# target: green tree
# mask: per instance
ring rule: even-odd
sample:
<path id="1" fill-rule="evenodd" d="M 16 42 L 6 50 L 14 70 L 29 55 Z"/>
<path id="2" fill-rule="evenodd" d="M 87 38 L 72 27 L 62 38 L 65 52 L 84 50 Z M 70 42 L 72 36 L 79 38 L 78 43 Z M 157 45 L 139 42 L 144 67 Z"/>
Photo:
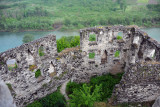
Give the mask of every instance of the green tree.
<path id="1" fill-rule="evenodd" d="M 99 101 L 101 100 L 101 96 L 102 92 L 101 93 L 102 85 L 96 85 L 94 90 L 92 90 L 92 86 L 87 86 L 87 84 L 83 84 L 82 88 L 80 89 L 75 89 L 71 95 L 69 95 L 71 98 L 69 101 L 71 107 L 82 107 L 80 106 L 87 107 L 85 106 L 89 107 L 93 107 L 93 106 L 95 102 L 95 101 Z"/>
<path id="2" fill-rule="evenodd" d="M 34 36 L 30 34 L 25 34 L 22 41 L 24 42 L 22 43 L 27 43 L 34 40 Z"/>

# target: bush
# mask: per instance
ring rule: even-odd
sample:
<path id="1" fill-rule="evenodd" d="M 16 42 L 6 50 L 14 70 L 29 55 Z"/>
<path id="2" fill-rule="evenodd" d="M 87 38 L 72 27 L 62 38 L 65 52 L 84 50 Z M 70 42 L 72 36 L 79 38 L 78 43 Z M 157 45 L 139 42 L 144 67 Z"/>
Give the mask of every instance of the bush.
<path id="1" fill-rule="evenodd" d="M 74 89 L 81 89 L 79 88 L 83 85 L 82 84 L 78 84 L 74 82 L 72 82 L 70 81 L 67 85 L 66 90 L 67 94 L 72 94 Z"/>
<path id="2" fill-rule="evenodd" d="M 35 73 L 35 78 L 39 78 L 37 77 L 41 76 L 41 72 L 39 68 Z"/>
<path id="3" fill-rule="evenodd" d="M 45 97 L 36 101 L 35 101 L 27 106 L 28 107 L 65 107 L 66 106 L 66 102 L 64 97 L 59 91 L 59 90 L 55 92 L 49 95 L 48 95 Z"/>
<path id="4" fill-rule="evenodd" d="M 41 45 L 38 51 L 39 52 L 39 56 L 44 56 L 44 50 L 42 46 Z"/>
<path id="5" fill-rule="evenodd" d="M 43 107 L 41 103 L 38 101 L 34 101 L 33 103 L 28 105 L 27 107 Z"/>
<path id="6" fill-rule="evenodd" d="M 117 36 L 117 40 L 119 40 L 123 38 L 121 36 Z"/>
<path id="7" fill-rule="evenodd" d="M 100 98 L 99 99 L 94 101 L 94 102 L 101 101 L 106 101 L 106 99 L 111 97 L 114 86 L 119 83 L 122 77 L 123 73 L 120 73 L 116 75 L 109 74 L 101 76 L 93 77 L 91 79 L 89 84 L 87 84 L 87 87 L 91 87 L 90 91 L 91 90 L 90 94 L 91 93 L 93 93 L 96 88 L 96 87 L 101 85 L 101 88 L 100 93 L 104 93 L 102 94 L 100 94 Z M 72 95 L 77 96 L 77 99 L 78 97 L 80 101 L 81 100 L 80 97 L 80 94 L 79 94 L 74 93 L 77 92 L 77 93 L 81 91 L 83 91 L 81 94 L 81 96 L 84 91 L 84 89 L 83 86 L 84 84 L 78 84 L 74 82 L 69 82 L 67 85 L 67 93 L 70 95 Z M 74 101 L 72 102 L 71 100 L 71 103 L 75 102 L 74 103 L 76 102 Z M 85 96 L 83 97 L 86 97 L 86 95 L 84 94 Z M 72 96 L 72 97 L 70 96 L 72 98 L 75 98 Z"/>
<path id="8" fill-rule="evenodd" d="M 95 87 L 93 90 L 92 86 L 88 86 L 87 84 L 83 84 L 83 86 L 79 89 L 75 89 L 71 95 L 70 94 L 71 99 L 69 101 L 71 107 L 78 107 L 76 106 L 81 107 L 93 107 L 93 105 L 95 101 L 99 101 L 101 100 L 101 96 L 103 93 L 101 91 L 102 85 L 95 85 Z"/>
<path id="9" fill-rule="evenodd" d="M 102 101 L 106 100 L 106 98 L 110 98 L 111 97 L 114 86 L 120 82 L 118 81 L 120 81 L 123 74 L 121 72 L 120 74 L 114 75 L 109 74 L 101 76 L 95 77 L 96 78 L 91 78 L 90 83 L 89 84 L 94 87 L 96 86 L 94 85 L 98 85 L 102 84 L 102 89 L 103 95 L 101 97 Z"/>
<path id="10" fill-rule="evenodd" d="M 93 59 L 95 57 L 95 53 L 89 53 L 89 59 Z"/>
<path id="11" fill-rule="evenodd" d="M 115 57 L 119 57 L 120 53 L 120 51 L 116 51 L 115 53 Z"/>
<path id="12" fill-rule="evenodd" d="M 89 41 L 96 41 L 96 34 L 90 34 L 89 37 Z"/>
<path id="13" fill-rule="evenodd" d="M 65 102 L 66 104 L 64 96 L 59 92 L 58 91 L 53 93 L 49 95 L 48 95 L 45 97 L 39 100 L 43 107 L 65 107 Z"/>
<path id="14" fill-rule="evenodd" d="M 34 40 L 34 36 L 30 34 L 25 34 L 22 41 L 24 42 L 22 43 L 27 43 L 33 41 Z"/>
<path id="15" fill-rule="evenodd" d="M 75 47 L 80 45 L 80 36 L 69 36 L 67 37 L 65 36 L 57 40 L 57 51 L 60 52 L 66 48 L 68 48 Z"/>

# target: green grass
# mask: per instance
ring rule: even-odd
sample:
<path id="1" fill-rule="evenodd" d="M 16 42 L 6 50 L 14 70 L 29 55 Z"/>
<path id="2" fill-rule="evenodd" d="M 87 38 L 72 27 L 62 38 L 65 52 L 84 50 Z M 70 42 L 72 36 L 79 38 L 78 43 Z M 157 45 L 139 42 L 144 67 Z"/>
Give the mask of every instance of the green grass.
<path id="1" fill-rule="evenodd" d="M 119 83 L 122 77 L 123 73 L 120 73 L 116 75 L 106 74 L 108 75 L 99 76 L 91 78 L 89 83 L 86 85 L 91 86 L 92 86 L 92 90 L 94 90 L 96 85 L 102 85 L 102 92 L 103 94 L 101 96 L 101 101 L 106 101 L 108 97 L 109 98 L 111 97 L 114 86 Z M 72 94 L 75 89 L 81 89 L 84 83 L 78 84 L 74 82 L 69 82 L 67 85 L 67 89 L 66 87 L 67 92 L 69 95 Z"/>
<path id="2" fill-rule="evenodd" d="M 39 68 L 35 73 L 35 78 L 39 78 L 37 77 L 41 76 L 41 72 Z"/>
<path id="3" fill-rule="evenodd" d="M 95 53 L 89 53 L 89 59 L 93 59 L 95 57 Z"/>
<path id="4" fill-rule="evenodd" d="M 26 106 L 28 107 L 66 107 L 66 102 L 64 96 L 60 93 L 59 88 L 57 91 L 50 94 L 40 99 L 35 101 L 32 103 L 28 105 Z"/>
<path id="5" fill-rule="evenodd" d="M 149 0 L 139 0 L 136 2 L 140 3 L 144 3 L 147 4 Z"/>
<path id="6" fill-rule="evenodd" d="M 41 46 L 38 51 L 39 52 L 39 56 L 44 56 L 45 52 L 44 54 L 44 50 L 42 46 Z"/>
<path id="7" fill-rule="evenodd" d="M 119 36 L 118 34 L 117 39 L 118 40 L 122 39 L 122 36 Z"/>
<path id="8" fill-rule="evenodd" d="M 119 57 L 120 53 L 119 49 L 118 51 L 116 51 L 114 56 L 117 57 Z"/>
<path id="9" fill-rule="evenodd" d="M 96 34 L 90 34 L 89 37 L 89 41 L 96 41 Z"/>

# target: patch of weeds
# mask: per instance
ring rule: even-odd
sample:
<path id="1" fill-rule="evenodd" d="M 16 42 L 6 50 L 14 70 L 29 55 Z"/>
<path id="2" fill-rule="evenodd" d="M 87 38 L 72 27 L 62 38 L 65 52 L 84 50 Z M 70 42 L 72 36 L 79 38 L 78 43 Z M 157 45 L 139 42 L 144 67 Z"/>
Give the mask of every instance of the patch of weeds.
<path id="1" fill-rule="evenodd" d="M 44 56 L 44 50 L 42 46 L 41 46 L 38 51 L 39 52 L 39 56 Z"/>
<path id="2" fill-rule="evenodd" d="M 122 36 L 119 36 L 118 34 L 117 39 L 118 40 L 122 39 Z"/>
<path id="3" fill-rule="evenodd" d="M 13 71 L 11 70 L 19 68 L 18 67 L 18 66 L 15 62 L 15 64 L 11 66 L 9 64 L 8 69 L 9 71 Z"/>
<path id="4" fill-rule="evenodd" d="M 35 78 L 39 78 L 37 77 L 41 76 L 41 72 L 39 68 L 35 73 Z"/>
<path id="5" fill-rule="evenodd" d="M 45 83 L 41 86 L 45 88 L 47 87 L 47 84 Z"/>
<path id="6" fill-rule="evenodd" d="M 96 34 L 90 34 L 89 37 L 89 41 L 96 41 Z"/>
<path id="7" fill-rule="evenodd" d="M 14 66 L 15 69 L 19 67 L 18 66 L 15 62 L 15 68 Z"/>
<path id="8" fill-rule="evenodd" d="M 60 57 L 55 58 L 58 60 L 60 60 Z"/>
<path id="9" fill-rule="evenodd" d="M 89 53 L 89 59 L 93 59 L 95 57 L 95 53 Z"/>
<path id="10" fill-rule="evenodd" d="M 33 70 L 37 68 L 37 66 L 35 65 L 29 65 L 29 70 L 31 71 L 35 71 Z"/>
<path id="11" fill-rule="evenodd" d="M 5 84 L 7 85 L 9 90 L 12 91 L 13 91 L 12 85 L 9 83 Z"/>
<path id="12" fill-rule="evenodd" d="M 119 57 L 120 53 L 119 49 L 118 51 L 116 51 L 114 56 L 117 57 Z"/>
<path id="13" fill-rule="evenodd" d="M 14 67 L 8 66 L 8 70 L 11 71 L 12 71 L 13 68 L 14 70 Z"/>

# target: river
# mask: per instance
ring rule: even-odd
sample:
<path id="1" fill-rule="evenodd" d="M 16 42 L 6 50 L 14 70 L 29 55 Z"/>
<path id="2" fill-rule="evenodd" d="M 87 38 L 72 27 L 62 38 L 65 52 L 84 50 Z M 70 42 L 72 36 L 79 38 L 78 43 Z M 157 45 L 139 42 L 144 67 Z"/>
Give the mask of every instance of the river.
<path id="1" fill-rule="evenodd" d="M 70 36 L 79 35 L 79 32 L 77 31 L 68 32 L 67 30 L 67 32 L 55 31 L 29 31 L 27 32 L 0 32 L 0 52 L 3 52 L 9 49 L 14 48 L 23 44 L 22 40 L 25 34 L 30 34 L 34 35 L 34 38 L 37 39 L 45 36 L 49 34 L 55 34 L 57 39 L 61 38 L 63 36 Z M 160 28 L 146 28 L 141 30 L 145 31 L 150 36 L 156 40 L 160 42 Z"/>

